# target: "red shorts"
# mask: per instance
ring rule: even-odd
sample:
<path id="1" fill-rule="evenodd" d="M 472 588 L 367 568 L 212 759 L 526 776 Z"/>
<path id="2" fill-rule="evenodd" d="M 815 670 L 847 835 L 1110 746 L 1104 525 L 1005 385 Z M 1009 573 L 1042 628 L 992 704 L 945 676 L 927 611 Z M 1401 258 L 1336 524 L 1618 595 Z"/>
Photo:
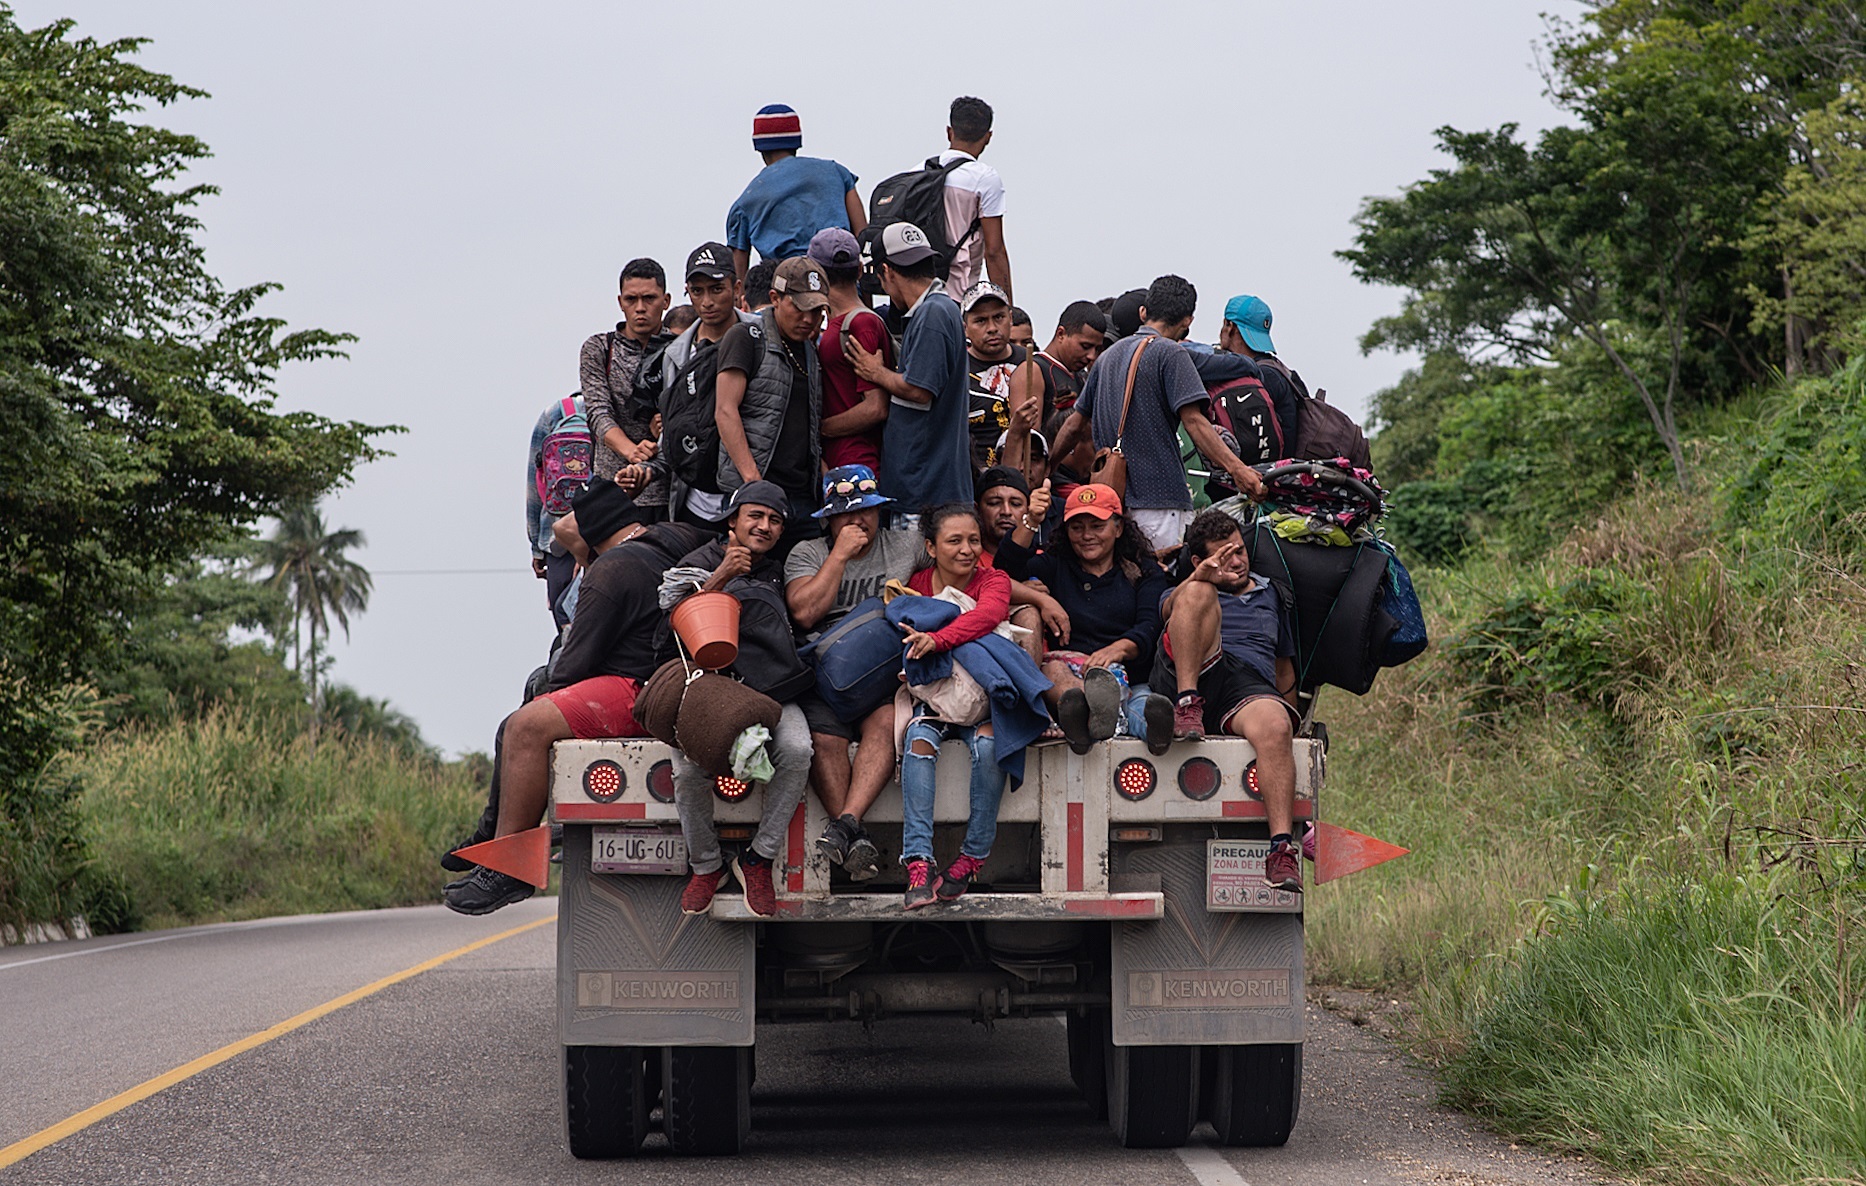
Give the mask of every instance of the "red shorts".
<path id="1" fill-rule="evenodd" d="M 632 710 L 642 686 L 639 680 L 604 674 L 543 695 L 560 710 L 574 737 L 581 739 L 644 737 L 649 734 L 635 719 Z"/>

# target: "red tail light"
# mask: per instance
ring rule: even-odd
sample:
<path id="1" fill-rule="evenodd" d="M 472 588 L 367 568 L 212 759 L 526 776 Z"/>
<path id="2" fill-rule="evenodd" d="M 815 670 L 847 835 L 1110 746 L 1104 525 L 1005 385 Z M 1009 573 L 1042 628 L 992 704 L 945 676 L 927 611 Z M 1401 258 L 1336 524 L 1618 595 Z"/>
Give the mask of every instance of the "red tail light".
<path id="1" fill-rule="evenodd" d="M 752 784 L 727 776 L 721 776 L 716 779 L 715 790 L 719 798 L 728 802 L 736 802 L 744 798 L 749 792 Z"/>
<path id="2" fill-rule="evenodd" d="M 1263 797 L 1259 781 L 1257 765 L 1254 759 L 1246 768 L 1244 775 L 1244 784 L 1247 792 L 1251 798 L 1261 800 Z"/>
<path id="3" fill-rule="evenodd" d="M 610 803 L 621 797 L 625 789 L 626 781 L 622 768 L 614 761 L 604 759 L 591 763 L 585 770 L 582 781 L 584 792 L 591 799 L 600 803 Z"/>
<path id="4" fill-rule="evenodd" d="M 1218 792 L 1222 783 L 1222 777 L 1219 767 L 1210 758 L 1194 757 L 1182 764 L 1178 773 L 1178 786 L 1185 796 L 1196 801 L 1208 800 Z"/>
<path id="5" fill-rule="evenodd" d="M 647 785 L 650 795 L 659 802 L 670 805 L 675 799 L 671 761 L 664 759 L 652 765 L 647 776 Z"/>
<path id="6" fill-rule="evenodd" d="M 1131 801 L 1140 801 L 1152 794 L 1157 784 L 1157 775 L 1152 764 L 1141 758 L 1130 758 L 1120 763 L 1114 773 L 1114 787 L 1123 797 Z"/>

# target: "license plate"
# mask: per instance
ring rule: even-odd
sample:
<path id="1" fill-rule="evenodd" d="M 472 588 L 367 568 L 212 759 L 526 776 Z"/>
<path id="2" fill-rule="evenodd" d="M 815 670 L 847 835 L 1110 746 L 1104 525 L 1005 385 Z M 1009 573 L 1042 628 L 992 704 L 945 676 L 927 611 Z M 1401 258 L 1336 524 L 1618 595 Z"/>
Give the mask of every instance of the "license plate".
<path id="1" fill-rule="evenodd" d="M 1288 890 L 1272 888 L 1264 883 L 1264 866 L 1271 845 L 1268 840 L 1214 840 L 1207 840 L 1207 910 L 1214 911 L 1301 912 L 1303 895 Z"/>
<path id="2" fill-rule="evenodd" d="M 597 827 L 592 832 L 591 872 L 617 874 L 684 874 L 688 871 L 686 846 L 678 830 Z"/>

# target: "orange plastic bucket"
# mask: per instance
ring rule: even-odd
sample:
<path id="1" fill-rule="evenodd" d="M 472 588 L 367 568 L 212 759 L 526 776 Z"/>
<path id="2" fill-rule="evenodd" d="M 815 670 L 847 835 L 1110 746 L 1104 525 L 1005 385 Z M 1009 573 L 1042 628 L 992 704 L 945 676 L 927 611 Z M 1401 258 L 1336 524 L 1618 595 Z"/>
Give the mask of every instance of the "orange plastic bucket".
<path id="1" fill-rule="evenodd" d="M 733 596 L 723 592 L 701 592 L 686 597 L 673 608 L 670 614 L 670 622 L 694 662 L 703 669 L 718 670 L 730 666 L 737 657 L 741 603 Z"/>

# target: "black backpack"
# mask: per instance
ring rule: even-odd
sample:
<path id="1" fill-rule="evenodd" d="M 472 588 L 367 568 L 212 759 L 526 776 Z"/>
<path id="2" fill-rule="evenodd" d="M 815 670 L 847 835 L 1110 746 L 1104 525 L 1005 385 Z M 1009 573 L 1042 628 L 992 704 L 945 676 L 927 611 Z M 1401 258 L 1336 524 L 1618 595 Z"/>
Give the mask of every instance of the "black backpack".
<path id="1" fill-rule="evenodd" d="M 642 419 L 648 419 L 659 410 L 661 396 L 665 387 L 663 365 L 667 349 L 678 336 L 664 331 L 655 333 L 648 343 L 636 372 L 628 400 L 636 414 Z M 611 333 L 610 338 L 612 342 L 615 335 Z"/>
<path id="2" fill-rule="evenodd" d="M 659 409 L 663 418 L 661 446 L 671 473 L 690 488 L 713 494 L 719 493 L 717 478 L 720 446 L 716 418 L 717 345 L 696 344 L 696 354 L 676 373 L 672 384 L 662 393 Z"/>
<path id="3" fill-rule="evenodd" d="M 948 242 L 945 214 L 944 192 L 949 174 L 971 158 L 960 157 L 943 166 L 937 156 L 928 158 L 921 169 L 894 175 L 877 184 L 871 192 L 868 237 L 875 243 L 887 225 L 904 221 L 914 225 L 924 232 L 929 244 L 938 254 L 942 264 L 950 264 L 957 246 L 979 232 L 983 221 L 977 216 L 958 242 Z"/>

